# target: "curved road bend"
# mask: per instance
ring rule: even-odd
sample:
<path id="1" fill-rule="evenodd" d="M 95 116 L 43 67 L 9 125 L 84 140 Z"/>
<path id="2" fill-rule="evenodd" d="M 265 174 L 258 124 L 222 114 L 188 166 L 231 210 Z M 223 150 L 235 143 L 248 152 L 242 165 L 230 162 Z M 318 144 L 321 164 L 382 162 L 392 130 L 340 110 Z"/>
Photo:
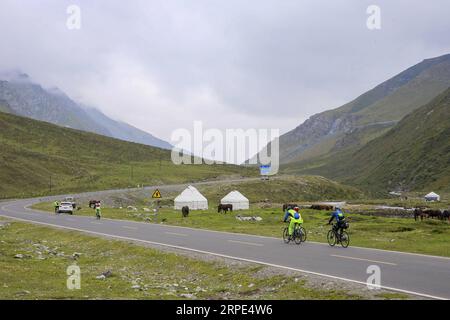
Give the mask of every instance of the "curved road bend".
<path id="1" fill-rule="evenodd" d="M 45 197 L 47 198 L 9 201 L 0 203 L 0 215 L 11 218 L 58 228 L 62 228 L 85 232 L 92 234 L 167 246 L 267 265 L 365 284 L 368 277 L 367 268 L 372 265 L 377 265 L 381 271 L 381 287 L 436 299 L 450 299 L 450 258 L 387 251 L 374 249 L 350 247 L 345 249 L 338 246 L 332 247 L 325 244 L 306 242 L 299 246 L 284 244 L 281 239 L 266 237 L 219 232 L 149 223 L 107 219 L 97 220 L 93 217 L 60 215 L 54 215 L 26 208 L 40 201 L 51 201 L 57 197 Z"/>

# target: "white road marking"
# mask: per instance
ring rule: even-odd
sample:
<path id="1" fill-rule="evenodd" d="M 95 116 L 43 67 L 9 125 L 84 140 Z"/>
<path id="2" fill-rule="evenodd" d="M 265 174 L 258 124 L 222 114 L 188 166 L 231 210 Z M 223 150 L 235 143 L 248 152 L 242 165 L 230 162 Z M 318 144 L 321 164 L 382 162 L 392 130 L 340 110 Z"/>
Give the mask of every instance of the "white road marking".
<path id="1" fill-rule="evenodd" d="M 255 246 L 263 246 L 263 244 L 248 242 L 243 241 L 231 240 L 226 240 L 229 242 L 243 244 Z"/>
<path id="2" fill-rule="evenodd" d="M 167 234 L 181 236 L 189 236 L 186 234 L 178 233 L 170 232 L 164 232 Z"/>
<path id="3" fill-rule="evenodd" d="M 135 227 L 127 226 L 121 226 L 124 228 L 129 229 L 136 230 L 139 228 Z"/>
<path id="4" fill-rule="evenodd" d="M 397 266 L 397 264 L 395 263 L 381 261 L 365 259 L 361 258 L 347 256 L 337 255 L 332 255 L 330 256 L 341 258 L 356 260 L 372 262 L 377 263 L 390 265 Z"/>
<path id="5" fill-rule="evenodd" d="M 86 233 L 103 236 L 125 240 L 139 242 L 172 248 L 185 250 L 199 253 L 212 255 L 221 257 L 231 259 L 264 265 L 289 270 L 307 273 L 316 275 L 360 284 L 366 286 L 366 282 L 346 278 L 324 274 L 306 270 L 284 266 L 261 261 L 248 259 L 211 252 L 180 246 L 167 244 L 145 240 L 121 236 L 109 234 L 76 228 L 36 221 L 18 218 L 0 214 L 0 216 L 8 217 L 16 220 L 59 228 L 83 232 Z M 433 299 L 442 300 L 448 300 L 445 298 L 426 294 L 407 290 L 384 286 L 379 287 L 383 289 L 421 296 Z"/>

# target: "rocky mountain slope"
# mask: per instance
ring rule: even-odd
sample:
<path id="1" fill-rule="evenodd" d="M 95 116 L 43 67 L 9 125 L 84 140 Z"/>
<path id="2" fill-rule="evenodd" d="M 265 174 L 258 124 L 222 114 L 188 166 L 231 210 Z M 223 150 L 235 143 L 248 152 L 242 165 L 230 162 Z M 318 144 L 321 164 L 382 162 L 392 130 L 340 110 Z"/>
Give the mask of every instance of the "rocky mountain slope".
<path id="1" fill-rule="evenodd" d="M 353 152 L 341 152 L 307 161 L 287 165 L 286 171 L 291 172 L 321 174 L 331 178 L 377 192 L 386 192 L 392 190 L 429 190 L 450 190 L 450 87 L 430 102 L 404 117 L 399 123 L 386 133 Z"/>
<path id="2" fill-rule="evenodd" d="M 406 70 L 358 97 L 354 100 L 336 109 L 327 111 L 314 115 L 296 128 L 280 137 L 280 162 L 284 164 L 307 160 L 349 148 L 358 148 L 375 138 L 385 133 L 406 115 L 428 102 L 450 86 L 450 54 L 434 58 L 428 59 Z"/>

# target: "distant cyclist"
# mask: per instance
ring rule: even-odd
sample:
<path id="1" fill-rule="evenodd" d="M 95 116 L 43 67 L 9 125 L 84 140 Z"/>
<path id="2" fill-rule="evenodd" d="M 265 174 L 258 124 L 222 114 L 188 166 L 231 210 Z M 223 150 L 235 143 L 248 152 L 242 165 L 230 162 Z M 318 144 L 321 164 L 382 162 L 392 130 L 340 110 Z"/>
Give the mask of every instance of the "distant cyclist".
<path id="1" fill-rule="evenodd" d="M 54 209 L 55 213 L 58 213 L 60 204 L 59 201 L 56 200 L 54 203 Z"/>
<path id="2" fill-rule="evenodd" d="M 336 232 L 340 232 L 339 233 L 341 236 L 346 222 L 344 214 L 341 209 L 342 208 L 336 207 L 336 210 L 332 212 L 331 218 L 329 220 L 328 224 L 331 224 L 334 219 L 336 220 L 336 225 L 333 227 Z"/>
<path id="3" fill-rule="evenodd" d="M 287 222 L 287 221 L 290 217 L 288 233 L 289 231 L 289 237 L 291 240 L 294 230 L 295 227 L 298 223 L 299 225 L 303 224 L 303 220 L 299 211 L 299 207 L 294 207 L 292 210 L 292 208 L 287 210 L 285 214 L 285 216 L 283 222 Z"/>
<path id="4" fill-rule="evenodd" d="M 100 202 L 98 202 L 95 204 L 95 208 L 96 218 L 99 219 L 101 218 L 101 207 Z"/>

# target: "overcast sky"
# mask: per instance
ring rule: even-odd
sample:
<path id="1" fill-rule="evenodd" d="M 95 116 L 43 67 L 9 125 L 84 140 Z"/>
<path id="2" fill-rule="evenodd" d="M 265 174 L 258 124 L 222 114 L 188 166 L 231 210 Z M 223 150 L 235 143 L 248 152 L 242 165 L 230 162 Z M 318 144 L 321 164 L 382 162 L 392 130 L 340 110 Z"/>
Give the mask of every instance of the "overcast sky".
<path id="1" fill-rule="evenodd" d="M 411 0 L 284 1 L 260 0 L 238 1 L 233 0 L 83 1 L 42 0 L 38 1 L 0 0 L 1 47 L 0 54 L 0 69 L 20 69 L 45 86 L 57 86 L 75 100 L 97 107 L 111 117 L 125 121 L 166 140 L 176 128 L 192 128 L 193 120 L 202 120 L 206 128 L 279 128 L 283 133 L 295 127 L 315 113 L 339 106 L 421 60 L 450 52 L 450 0 L 415 1 Z M 81 30 L 70 30 L 66 27 L 67 7 L 76 3 L 81 9 Z M 366 7 L 376 3 L 381 9 L 381 30 L 368 30 Z"/>

